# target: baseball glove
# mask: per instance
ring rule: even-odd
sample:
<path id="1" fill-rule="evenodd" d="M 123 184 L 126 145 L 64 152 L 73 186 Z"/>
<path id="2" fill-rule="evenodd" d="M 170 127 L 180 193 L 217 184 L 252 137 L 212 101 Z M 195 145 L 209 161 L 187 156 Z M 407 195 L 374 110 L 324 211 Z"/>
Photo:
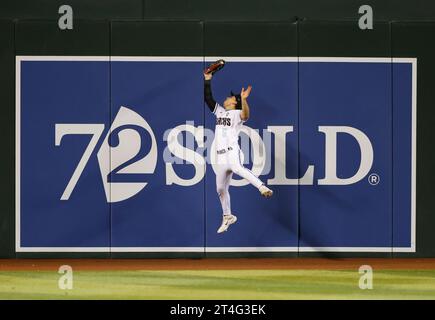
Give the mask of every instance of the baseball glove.
<path id="1" fill-rule="evenodd" d="M 225 64 L 225 61 L 221 59 L 213 63 L 208 66 L 204 71 L 205 74 L 212 74 L 212 75 L 223 68 Z"/>

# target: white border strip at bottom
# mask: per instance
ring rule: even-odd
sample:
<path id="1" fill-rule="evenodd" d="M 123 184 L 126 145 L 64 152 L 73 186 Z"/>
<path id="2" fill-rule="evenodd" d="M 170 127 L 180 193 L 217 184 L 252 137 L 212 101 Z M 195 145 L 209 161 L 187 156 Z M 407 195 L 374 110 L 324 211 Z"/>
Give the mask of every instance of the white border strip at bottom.
<path id="1" fill-rule="evenodd" d="M 105 247 L 85 247 L 81 248 L 73 247 L 22 247 L 16 252 L 31 253 L 87 253 L 85 252 L 94 253 L 151 253 L 202 253 L 206 252 L 215 253 L 229 253 L 233 252 L 246 253 L 279 252 L 346 252 L 350 253 L 367 252 L 373 253 L 374 252 L 384 253 L 393 252 L 415 252 L 415 249 L 403 247 L 317 247 L 234 247 L 118 247 L 109 248 Z"/>
<path id="2" fill-rule="evenodd" d="M 49 252 L 58 253 L 83 253 L 88 252 L 95 253 L 126 252 L 139 253 L 143 252 L 144 253 L 148 252 L 152 253 L 183 252 L 187 253 L 190 252 L 204 252 L 204 247 L 119 247 L 121 248 L 113 247 L 19 247 L 16 252 L 21 253 L 21 252 L 36 253 L 45 253 Z"/>
<path id="3" fill-rule="evenodd" d="M 233 247 L 229 248 L 223 247 L 207 247 L 205 252 L 272 252 L 346 252 L 350 253 L 367 252 L 373 253 L 380 252 L 378 253 L 389 252 L 415 252 L 415 250 L 411 248 L 401 247 L 340 247 L 272 247 Z"/>

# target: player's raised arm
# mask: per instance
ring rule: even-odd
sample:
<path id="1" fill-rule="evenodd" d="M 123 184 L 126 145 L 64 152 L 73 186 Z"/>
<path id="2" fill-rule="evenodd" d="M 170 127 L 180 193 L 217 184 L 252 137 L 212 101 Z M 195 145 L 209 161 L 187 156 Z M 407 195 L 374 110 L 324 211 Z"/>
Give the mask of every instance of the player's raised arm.
<path id="1" fill-rule="evenodd" d="M 247 98 L 249 97 L 252 87 L 251 86 L 247 86 L 249 87 L 245 90 L 243 87 L 241 92 L 242 108 L 240 115 L 240 117 L 243 121 L 247 121 L 249 119 L 250 111 L 249 106 L 247 102 Z"/>
<path id="2" fill-rule="evenodd" d="M 211 112 L 213 112 L 215 108 L 216 104 L 216 102 L 213 98 L 212 94 L 211 85 L 212 74 L 210 73 L 204 73 L 204 99 L 207 105 Z"/>

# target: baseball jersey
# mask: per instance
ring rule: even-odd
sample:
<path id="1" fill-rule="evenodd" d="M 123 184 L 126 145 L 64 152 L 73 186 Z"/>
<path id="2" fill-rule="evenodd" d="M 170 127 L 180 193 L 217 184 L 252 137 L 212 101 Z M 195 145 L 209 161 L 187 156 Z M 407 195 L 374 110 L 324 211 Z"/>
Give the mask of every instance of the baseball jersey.
<path id="1" fill-rule="evenodd" d="M 228 147 L 238 145 L 239 134 L 244 122 L 240 116 L 241 110 L 227 110 L 217 103 L 213 112 L 216 116 L 215 137 L 215 143 L 216 149 L 219 154 L 223 150 L 227 150 Z"/>

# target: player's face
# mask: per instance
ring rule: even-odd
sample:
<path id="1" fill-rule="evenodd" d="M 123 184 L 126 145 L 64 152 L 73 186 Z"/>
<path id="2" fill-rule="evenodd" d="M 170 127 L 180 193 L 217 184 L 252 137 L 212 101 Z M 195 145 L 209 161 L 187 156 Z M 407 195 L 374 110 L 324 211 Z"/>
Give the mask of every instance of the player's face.
<path id="1" fill-rule="evenodd" d="M 236 97 L 232 96 L 231 97 L 227 97 L 225 101 L 224 102 L 224 108 L 227 109 L 235 109 L 237 104 L 237 102 Z"/>

